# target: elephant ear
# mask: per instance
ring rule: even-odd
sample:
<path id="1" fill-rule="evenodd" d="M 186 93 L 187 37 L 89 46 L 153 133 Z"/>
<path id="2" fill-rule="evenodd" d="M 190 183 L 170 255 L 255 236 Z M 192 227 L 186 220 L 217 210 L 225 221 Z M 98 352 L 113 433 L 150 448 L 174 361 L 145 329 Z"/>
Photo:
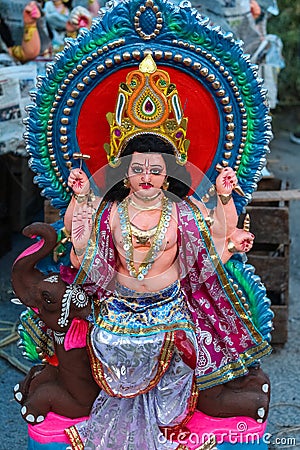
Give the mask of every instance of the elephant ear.
<path id="1" fill-rule="evenodd" d="M 108 163 L 104 144 L 110 142 L 110 128 L 106 117 L 108 112 L 115 111 L 119 85 L 125 82 L 128 73 L 137 68 L 147 54 L 151 54 L 158 68 L 169 72 L 171 82 L 176 86 L 187 122 L 187 138 L 190 142 L 187 159 L 205 174 L 213 184 L 220 167 L 232 166 L 236 171 L 240 185 L 245 193 L 244 197 L 233 194 L 239 214 L 250 200 L 260 178 L 271 136 L 270 122 L 265 92 L 262 88 L 262 80 L 257 77 L 257 67 L 251 64 L 249 55 L 244 54 L 240 42 L 236 42 L 230 33 L 225 33 L 218 27 L 210 26 L 209 19 L 203 17 L 187 2 L 182 2 L 178 5 L 164 0 L 114 0 L 101 9 L 99 17 L 94 23 L 90 30 L 83 29 L 76 40 L 67 39 L 63 52 L 57 54 L 53 63 L 48 64 L 45 75 L 38 77 L 37 88 L 32 94 L 33 104 L 27 107 L 26 131 L 25 136 L 28 151 L 31 157 L 30 166 L 35 173 L 35 181 L 42 188 L 42 192 L 63 214 L 69 202 L 71 194 L 67 181 L 70 169 L 82 166 L 91 177 Z M 77 158 L 83 155 L 84 160 Z"/>
<path id="2" fill-rule="evenodd" d="M 51 225 L 55 230 L 57 234 L 57 241 L 55 246 L 53 250 L 46 256 L 37 262 L 36 266 L 38 270 L 45 274 L 51 272 L 60 272 L 60 266 L 71 266 L 70 257 L 70 252 L 72 245 L 66 232 L 62 218 L 51 224 Z"/>
<path id="3" fill-rule="evenodd" d="M 28 360 L 34 364 L 39 364 L 45 361 L 53 365 L 57 365 L 57 359 L 55 355 L 54 345 L 52 337 L 52 331 L 46 327 L 32 309 L 29 308 L 20 314 L 20 323 L 18 327 L 18 333 L 20 337 L 18 342 L 18 346 L 22 351 L 23 356 Z"/>

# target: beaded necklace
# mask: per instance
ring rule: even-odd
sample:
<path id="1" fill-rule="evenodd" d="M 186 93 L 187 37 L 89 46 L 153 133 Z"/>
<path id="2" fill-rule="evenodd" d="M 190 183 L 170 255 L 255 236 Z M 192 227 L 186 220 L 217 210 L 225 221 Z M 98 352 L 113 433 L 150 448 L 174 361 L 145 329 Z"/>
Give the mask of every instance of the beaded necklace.
<path id="1" fill-rule="evenodd" d="M 140 281 L 144 279 L 152 266 L 161 248 L 168 228 L 170 223 L 173 204 L 172 201 L 164 197 L 162 200 L 162 209 L 160 219 L 155 233 L 153 239 L 153 241 L 143 261 L 138 268 L 137 271 L 134 265 L 133 255 L 132 233 L 128 211 L 128 198 L 125 199 L 119 204 L 117 209 L 119 214 L 122 234 L 123 238 L 123 247 L 125 251 L 125 258 L 128 271 L 130 275 Z"/>

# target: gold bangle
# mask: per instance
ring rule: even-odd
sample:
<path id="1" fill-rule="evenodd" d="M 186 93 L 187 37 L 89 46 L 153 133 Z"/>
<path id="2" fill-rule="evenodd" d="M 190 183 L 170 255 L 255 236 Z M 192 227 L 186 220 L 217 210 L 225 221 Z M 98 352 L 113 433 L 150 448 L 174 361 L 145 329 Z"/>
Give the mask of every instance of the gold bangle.
<path id="1" fill-rule="evenodd" d="M 233 254 L 235 253 L 239 253 L 235 246 L 233 242 L 232 242 L 229 238 L 227 248 L 229 252 Z"/>
<path id="2" fill-rule="evenodd" d="M 72 194 L 74 198 L 75 198 L 78 203 L 83 203 L 86 199 L 89 202 L 93 202 L 95 199 L 95 195 L 91 188 L 87 194 L 78 194 L 74 193 Z"/>
<path id="3" fill-rule="evenodd" d="M 228 194 L 218 194 L 218 198 L 219 197 L 221 202 L 223 205 L 227 205 L 231 199 L 232 197 L 232 193 Z"/>
<path id="4" fill-rule="evenodd" d="M 24 52 L 21 45 L 16 45 L 11 48 L 11 53 L 14 58 L 21 62 L 25 62 L 25 57 Z"/>
<path id="5" fill-rule="evenodd" d="M 73 193 L 73 197 L 75 198 L 78 203 L 83 203 L 84 201 L 88 199 L 89 195 L 90 194 L 79 194 Z"/>
<path id="6" fill-rule="evenodd" d="M 30 29 L 37 29 L 37 24 L 35 23 L 31 23 L 33 24 L 25 24 L 24 27 L 24 31 L 28 31 Z"/>
<path id="7" fill-rule="evenodd" d="M 73 247 L 75 255 L 78 256 L 83 256 L 81 255 L 85 254 L 86 250 L 86 248 L 82 248 L 80 249 Z"/>
<path id="8" fill-rule="evenodd" d="M 89 200 L 93 199 L 93 193 L 91 189 L 88 193 L 84 194 L 79 194 L 73 193 L 73 197 L 80 203 L 84 202 L 85 200 Z"/>

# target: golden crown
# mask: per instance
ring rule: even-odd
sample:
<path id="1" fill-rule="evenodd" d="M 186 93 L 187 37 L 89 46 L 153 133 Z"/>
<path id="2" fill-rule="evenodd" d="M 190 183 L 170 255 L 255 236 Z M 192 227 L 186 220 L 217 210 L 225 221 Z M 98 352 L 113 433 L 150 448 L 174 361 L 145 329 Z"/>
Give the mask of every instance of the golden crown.
<path id="1" fill-rule="evenodd" d="M 113 113 L 109 112 L 106 116 L 110 127 L 110 144 L 104 144 L 104 148 L 107 154 L 108 162 L 112 167 L 116 167 L 120 163 L 119 159 L 127 142 L 138 134 L 154 134 L 161 137 L 173 146 L 175 158 L 178 164 L 183 165 L 187 162 L 187 152 L 190 142 L 186 139 L 187 123 L 188 119 L 183 116 L 183 111 L 175 84 L 171 83 L 169 75 L 166 71 L 158 69 L 151 55 L 147 55 L 139 65 L 139 70 L 134 70 L 129 73 L 126 78 L 126 82 L 122 82 L 119 86 L 119 90 L 115 112 Z"/>

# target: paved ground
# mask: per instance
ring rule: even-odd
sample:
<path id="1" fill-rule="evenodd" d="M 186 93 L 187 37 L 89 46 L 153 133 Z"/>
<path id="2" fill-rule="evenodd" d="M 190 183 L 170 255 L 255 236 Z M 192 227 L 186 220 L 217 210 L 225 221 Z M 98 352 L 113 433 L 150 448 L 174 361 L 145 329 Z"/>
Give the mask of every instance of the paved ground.
<path id="1" fill-rule="evenodd" d="M 300 327 L 300 306 L 298 293 L 300 289 L 300 226 L 300 201 L 291 201 L 290 206 L 290 226 L 291 248 L 290 271 L 290 286 L 289 333 L 288 341 L 283 348 L 275 348 L 271 356 L 264 361 L 263 368 L 270 375 L 272 386 L 272 395 L 269 419 L 269 449 L 287 449 L 300 450 L 300 350 L 298 342 L 298 331 Z M 12 388 L 24 375 L 4 359 L 0 357 L 0 384 L 1 388 L 0 405 L 0 415 L 1 431 L 0 450 L 26 450 L 26 426 L 20 416 L 19 406 L 13 399 Z M 300 188 L 300 145 L 289 143 L 289 133 L 285 128 L 289 128 L 293 125 L 286 115 L 280 118 L 275 117 L 275 125 L 281 131 L 275 131 L 275 138 L 271 145 L 271 153 L 268 158 L 268 168 L 275 176 L 289 181 L 291 188 Z M 1 338 L 5 334 L 9 334 L 9 327 L 18 320 L 20 307 L 11 304 L 10 299 L 12 295 L 9 282 L 10 267 L 15 257 L 27 244 L 21 236 L 13 236 L 13 250 L 0 259 L 0 278 Z M 20 357 L 20 353 L 14 344 L 4 348 L 12 356 Z"/>
<path id="2" fill-rule="evenodd" d="M 300 226 L 300 201 L 291 201 L 290 206 L 290 236 L 291 242 L 290 251 L 289 310 L 288 333 L 288 341 L 283 348 L 275 348 L 272 354 L 264 363 L 263 367 L 270 377 L 272 386 L 271 407 L 269 417 L 269 430 L 272 435 L 271 442 L 275 443 L 271 448 L 300 450 L 300 350 L 299 346 L 300 312 L 299 292 L 300 288 Z M 276 176 L 288 181 L 291 189 L 300 188 L 300 145 L 289 143 L 289 131 L 283 130 L 275 134 L 275 138 L 272 143 L 269 158 L 268 168 Z"/>

